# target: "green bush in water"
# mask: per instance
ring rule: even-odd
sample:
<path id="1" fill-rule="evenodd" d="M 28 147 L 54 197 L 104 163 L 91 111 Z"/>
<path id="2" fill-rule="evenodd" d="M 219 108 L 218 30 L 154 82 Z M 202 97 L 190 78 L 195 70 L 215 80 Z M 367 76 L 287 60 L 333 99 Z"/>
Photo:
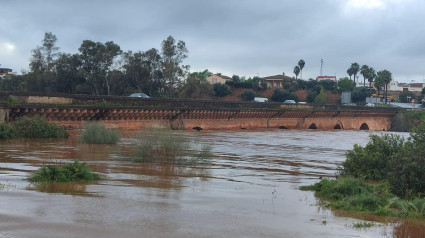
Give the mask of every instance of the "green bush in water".
<path id="1" fill-rule="evenodd" d="M 66 138 L 70 136 L 66 129 L 58 125 L 48 122 L 45 118 L 36 116 L 34 117 L 24 117 L 20 118 L 13 122 L 9 124 L 4 123 L 0 123 L 0 138 L 4 139 L 23 138 Z"/>
<path id="2" fill-rule="evenodd" d="M 11 125 L 6 123 L 0 123 L 0 139 L 11 139 L 16 138 L 16 134 Z"/>
<path id="3" fill-rule="evenodd" d="M 107 129 L 103 123 L 101 122 L 96 121 L 92 121 L 87 123 L 86 123 L 83 128 L 83 132 L 79 135 L 78 139 L 81 143 L 94 144 L 117 144 L 120 139 L 120 135 L 118 130 L 111 129 Z"/>
<path id="4" fill-rule="evenodd" d="M 29 177 L 28 181 L 36 183 L 49 182 L 66 182 L 83 181 L 87 181 L 100 180 L 102 179 L 100 175 L 95 173 L 91 171 L 87 164 L 83 162 L 74 161 L 73 163 L 68 163 L 63 166 L 51 165 L 46 165 L 39 169 L 39 171 Z"/>
<path id="5" fill-rule="evenodd" d="M 211 156 L 211 146 L 207 145 L 202 145 L 198 143 L 190 141 L 188 137 L 181 133 L 173 133 L 172 129 L 156 128 L 153 128 L 140 132 L 132 148 L 132 155 L 135 159 L 136 162 L 155 162 L 169 164 L 183 164 L 194 165 L 206 162 Z"/>

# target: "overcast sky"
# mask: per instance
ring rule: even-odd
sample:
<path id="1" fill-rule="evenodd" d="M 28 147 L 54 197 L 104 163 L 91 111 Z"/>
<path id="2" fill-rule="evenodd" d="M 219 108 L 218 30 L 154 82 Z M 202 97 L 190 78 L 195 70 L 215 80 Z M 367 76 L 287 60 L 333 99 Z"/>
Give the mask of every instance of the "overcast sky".
<path id="1" fill-rule="evenodd" d="M 314 78 L 320 74 L 321 59 L 323 59 L 323 75 L 335 75 L 339 78 L 347 76 L 346 71 L 353 62 L 370 65 L 377 71 L 386 69 L 392 72 L 394 79 L 401 82 L 425 82 L 425 0 L 148 0 L 121 1 L 99 0 L 0 0 L 0 67 L 11 68 L 16 72 L 27 70 L 32 49 L 41 44 L 45 32 L 51 32 L 58 37 L 57 45 L 63 53 L 76 53 L 83 40 L 90 40 L 98 42 L 114 41 L 122 50 L 145 51 L 151 48 L 160 49 L 161 42 L 171 34 L 175 39 L 185 41 L 190 54 L 184 63 L 191 65 L 191 71 L 202 71 L 206 69 L 214 73 L 220 73 L 230 76 L 234 74 L 241 76 L 268 76 L 284 73 L 289 76 L 294 76 L 293 69 L 301 58 L 306 62 L 302 78 Z"/>

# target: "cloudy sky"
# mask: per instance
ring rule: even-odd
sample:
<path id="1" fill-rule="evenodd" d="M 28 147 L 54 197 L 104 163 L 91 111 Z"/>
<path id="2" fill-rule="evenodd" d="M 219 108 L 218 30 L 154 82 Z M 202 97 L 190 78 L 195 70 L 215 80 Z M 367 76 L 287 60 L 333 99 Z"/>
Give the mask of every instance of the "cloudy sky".
<path id="1" fill-rule="evenodd" d="M 344 77 L 349 66 L 354 62 L 371 66 L 378 70 L 386 69 L 392 72 L 394 79 L 403 82 L 425 82 L 425 0 L 419 0 L 162 0 L 123 0 L 119 1 L 105 0 L 0 0 L 0 67 L 12 68 L 16 72 L 27 70 L 32 49 L 41 44 L 45 32 L 51 32 L 57 36 L 61 53 L 76 53 L 83 40 L 90 40 L 98 42 L 114 41 L 122 50 L 145 51 L 151 48 L 160 49 L 161 42 L 171 34 L 176 40 L 184 40 L 189 50 L 189 56 L 184 63 L 191 65 L 191 71 L 200 71 L 207 69 L 214 73 L 220 73 L 231 76 L 235 74 L 241 76 L 266 76 L 284 73 L 293 77 L 293 68 L 301 58 L 306 62 L 302 78 L 314 78 L 320 74 L 321 59 L 323 59 L 323 74 Z"/>

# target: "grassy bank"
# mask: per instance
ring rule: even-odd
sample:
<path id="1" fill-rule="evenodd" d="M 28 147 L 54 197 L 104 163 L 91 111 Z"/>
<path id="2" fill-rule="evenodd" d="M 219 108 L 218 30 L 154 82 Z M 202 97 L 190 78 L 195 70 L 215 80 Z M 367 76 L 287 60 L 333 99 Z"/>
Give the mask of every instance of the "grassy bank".
<path id="1" fill-rule="evenodd" d="M 346 160 L 339 169 L 340 176 L 334 180 L 323 180 L 313 185 L 300 187 L 303 190 L 311 190 L 316 192 L 318 196 L 324 200 L 324 204 L 333 208 L 342 209 L 347 211 L 366 212 L 380 215 L 402 217 L 425 218 L 425 123 L 421 123 L 411 130 L 410 137 L 406 140 L 395 134 L 371 135 L 370 140 L 366 146 L 354 145 L 354 148 L 346 153 Z"/>

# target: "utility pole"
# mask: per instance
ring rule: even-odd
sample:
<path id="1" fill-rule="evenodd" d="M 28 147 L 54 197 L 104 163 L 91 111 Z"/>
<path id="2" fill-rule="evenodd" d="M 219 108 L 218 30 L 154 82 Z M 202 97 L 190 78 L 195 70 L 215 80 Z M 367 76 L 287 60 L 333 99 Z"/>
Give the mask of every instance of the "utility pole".
<path id="1" fill-rule="evenodd" d="M 323 63 L 323 59 L 321 59 L 321 63 L 320 76 L 324 76 L 322 74 Z"/>

